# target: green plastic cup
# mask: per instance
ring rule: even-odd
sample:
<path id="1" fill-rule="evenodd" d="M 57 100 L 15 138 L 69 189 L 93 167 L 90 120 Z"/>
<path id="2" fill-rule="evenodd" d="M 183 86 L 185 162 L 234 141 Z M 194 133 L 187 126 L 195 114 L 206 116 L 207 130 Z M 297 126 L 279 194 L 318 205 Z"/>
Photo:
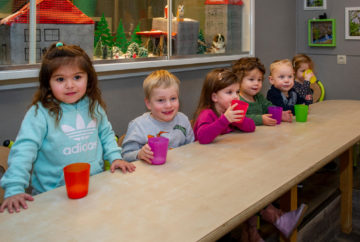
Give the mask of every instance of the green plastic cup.
<path id="1" fill-rule="evenodd" d="M 296 104 L 294 107 L 295 110 L 296 122 L 306 122 L 307 120 L 308 110 L 308 106 L 303 104 Z"/>

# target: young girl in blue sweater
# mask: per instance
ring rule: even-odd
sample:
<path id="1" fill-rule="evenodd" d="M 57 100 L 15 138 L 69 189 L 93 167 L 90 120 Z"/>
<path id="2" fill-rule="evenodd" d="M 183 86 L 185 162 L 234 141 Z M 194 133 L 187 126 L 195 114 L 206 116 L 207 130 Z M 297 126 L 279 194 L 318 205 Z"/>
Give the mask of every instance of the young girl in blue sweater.
<path id="1" fill-rule="evenodd" d="M 91 165 L 90 175 L 94 175 L 103 171 L 104 159 L 111 162 L 111 172 L 118 168 L 125 172 L 131 172 L 135 170 L 135 165 L 122 160 L 120 149 L 117 145 L 114 133 L 105 113 L 105 104 L 101 96 L 96 73 L 88 56 L 80 47 L 67 45 L 60 42 L 52 45 L 43 58 L 39 76 L 40 86 L 33 99 L 31 107 L 26 114 L 15 142 L 11 149 L 8 160 L 9 167 L 0 182 L 5 191 L 5 199 L 0 208 L 1 213 L 6 207 L 10 213 L 20 212 L 20 207 L 27 209 L 26 201 L 34 201 L 33 197 L 24 191 L 29 185 L 31 175 L 32 195 L 48 191 L 57 187 L 64 185 L 63 168 L 70 163 L 85 162 Z"/>

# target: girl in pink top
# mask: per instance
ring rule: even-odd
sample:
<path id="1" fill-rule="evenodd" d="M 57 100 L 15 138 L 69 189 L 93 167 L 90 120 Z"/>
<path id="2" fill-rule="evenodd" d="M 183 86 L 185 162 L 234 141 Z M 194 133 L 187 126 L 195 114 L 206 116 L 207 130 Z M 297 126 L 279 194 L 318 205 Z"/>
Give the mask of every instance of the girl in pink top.
<path id="1" fill-rule="evenodd" d="M 240 84 L 236 76 L 231 70 L 221 68 L 213 70 L 208 73 L 203 84 L 200 100 L 194 118 L 195 122 L 194 129 L 195 140 L 198 140 L 202 144 L 206 144 L 210 143 L 219 135 L 229 133 L 237 129 L 246 132 L 253 132 L 255 129 L 255 124 L 253 120 L 247 117 L 240 123 L 235 123 L 238 121 L 245 115 L 242 110 L 233 110 L 237 104 L 231 105 L 231 101 L 235 99 L 239 101 Z"/>
<path id="2" fill-rule="evenodd" d="M 245 114 L 240 110 L 233 110 L 237 104 L 231 105 L 231 101 L 235 99 L 239 100 L 240 84 L 236 76 L 232 71 L 225 69 L 216 69 L 208 73 L 203 84 L 201 95 L 197 110 L 194 116 L 195 123 L 194 130 L 195 140 L 198 140 L 200 144 L 207 144 L 212 142 L 218 135 L 232 132 L 236 128 L 245 132 L 253 132 L 255 129 L 255 124 L 253 120 L 245 117 L 242 123 L 234 123 L 240 120 Z M 261 210 L 260 214 L 263 219 L 271 223 L 288 239 L 301 221 L 308 206 L 303 204 L 296 210 L 285 213 L 271 204 L 269 204 L 266 208 Z M 257 230 L 257 217 L 255 215 L 246 221 L 243 232 L 242 237 L 246 241 L 254 241 L 258 242 L 264 241 L 261 237 Z"/>

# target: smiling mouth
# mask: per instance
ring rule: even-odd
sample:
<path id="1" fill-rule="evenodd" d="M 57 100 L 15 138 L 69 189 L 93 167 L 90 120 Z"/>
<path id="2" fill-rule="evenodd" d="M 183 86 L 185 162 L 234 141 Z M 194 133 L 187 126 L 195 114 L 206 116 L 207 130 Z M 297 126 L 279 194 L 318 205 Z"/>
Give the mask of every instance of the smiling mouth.
<path id="1" fill-rule="evenodd" d="M 162 112 L 163 114 L 168 115 L 172 114 L 173 112 L 173 110 L 170 111 Z"/>

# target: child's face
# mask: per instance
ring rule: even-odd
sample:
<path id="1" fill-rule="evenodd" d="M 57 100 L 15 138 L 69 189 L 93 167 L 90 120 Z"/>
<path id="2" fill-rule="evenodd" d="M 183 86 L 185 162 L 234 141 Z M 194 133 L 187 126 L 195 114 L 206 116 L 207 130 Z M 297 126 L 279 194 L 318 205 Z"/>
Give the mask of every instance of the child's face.
<path id="1" fill-rule="evenodd" d="M 273 85 L 282 92 L 286 94 L 287 94 L 289 90 L 293 87 L 294 83 L 294 72 L 292 66 L 284 64 L 279 64 L 275 69 L 272 74 L 269 78 L 271 84 Z"/>
<path id="2" fill-rule="evenodd" d="M 79 68 L 77 65 L 67 65 L 61 66 L 53 72 L 50 78 L 50 82 L 49 82 L 52 93 L 57 100 L 69 104 L 75 103 L 79 100 L 85 95 L 87 87 L 88 77 L 87 73 Z"/>
<path id="3" fill-rule="evenodd" d="M 179 108 L 178 89 L 175 85 L 167 88 L 158 87 L 160 88 L 154 88 L 151 92 L 150 99 L 145 99 L 145 103 L 147 107 L 151 112 L 152 116 L 157 120 L 163 122 L 169 122 L 173 120 L 177 113 Z"/>
<path id="4" fill-rule="evenodd" d="M 212 94 L 212 101 L 214 102 L 216 111 L 220 114 L 223 114 L 228 108 L 231 105 L 231 101 L 237 99 L 235 100 L 239 100 L 240 87 L 240 83 L 234 83 L 234 84 L 222 89 L 217 92 Z"/>
<path id="5" fill-rule="evenodd" d="M 263 74 L 259 69 L 255 68 L 247 73 L 243 79 L 242 79 L 240 87 L 240 95 L 246 99 L 248 98 L 250 99 L 258 93 L 259 93 L 262 87 L 263 79 Z"/>
<path id="6" fill-rule="evenodd" d="M 299 68 L 295 74 L 296 78 L 295 79 L 302 82 L 304 81 L 304 75 L 303 77 L 305 70 L 310 69 L 310 67 L 308 63 L 302 63 Z"/>

